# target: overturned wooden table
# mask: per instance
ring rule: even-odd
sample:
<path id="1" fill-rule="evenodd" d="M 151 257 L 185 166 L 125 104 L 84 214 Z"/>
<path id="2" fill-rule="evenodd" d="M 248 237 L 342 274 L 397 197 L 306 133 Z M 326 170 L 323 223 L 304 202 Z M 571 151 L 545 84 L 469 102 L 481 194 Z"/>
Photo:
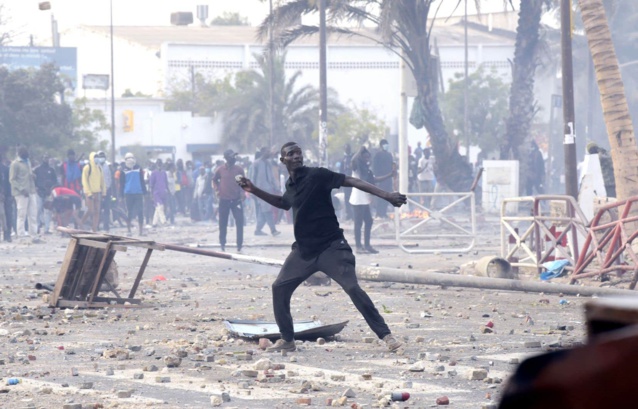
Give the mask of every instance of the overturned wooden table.
<path id="1" fill-rule="evenodd" d="M 59 231 L 69 234 L 71 238 L 58 278 L 50 298 L 51 307 L 94 308 L 140 305 L 141 301 L 134 297 L 153 250 L 164 250 L 165 246 L 151 241 L 139 240 L 118 236 L 70 229 L 59 227 Z M 107 279 L 107 273 L 116 269 L 114 258 L 118 251 L 125 252 L 128 247 L 139 247 L 147 250 L 127 297 L 121 297 L 116 288 L 115 283 Z M 103 287 L 115 295 L 115 297 L 100 296 Z"/>

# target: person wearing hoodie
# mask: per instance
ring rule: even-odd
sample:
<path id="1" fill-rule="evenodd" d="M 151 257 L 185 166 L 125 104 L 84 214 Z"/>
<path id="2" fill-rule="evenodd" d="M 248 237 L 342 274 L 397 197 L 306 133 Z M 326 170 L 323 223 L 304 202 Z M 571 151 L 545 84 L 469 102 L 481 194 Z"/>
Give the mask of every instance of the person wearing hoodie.
<path id="1" fill-rule="evenodd" d="M 91 228 L 93 232 L 97 232 L 101 213 L 102 196 L 106 194 L 106 186 L 103 173 L 102 165 L 106 158 L 104 157 L 96 157 L 97 152 L 91 152 L 89 156 L 89 163 L 82 169 L 82 185 L 86 203 L 87 211 L 82 217 L 81 224 L 83 225 L 90 216 L 91 220 Z"/>

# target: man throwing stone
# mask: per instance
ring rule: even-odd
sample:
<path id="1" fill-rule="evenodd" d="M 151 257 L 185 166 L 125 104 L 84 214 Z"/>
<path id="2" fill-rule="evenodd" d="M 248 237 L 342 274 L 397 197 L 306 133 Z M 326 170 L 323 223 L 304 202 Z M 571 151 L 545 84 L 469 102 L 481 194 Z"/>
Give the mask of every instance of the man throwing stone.
<path id="1" fill-rule="evenodd" d="M 294 231 L 296 241 L 279 274 L 272 286 L 274 315 L 282 337 L 267 352 L 295 351 L 293 321 L 290 310 L 291 297 L 296 288 L 315 272 L 321 271 L 328 275 L 344 289 L 375 334 L 385 342 L 390 351 L 396 350 L 402 345 L 391 335 L 391 331 L 367 294 L 358 284 L 355 272 L 355 257 L 340 228 L 332 203 L 331 190 L 341 187 L 354 187 L 384 199 L 394 206 L 399 207 L 407 202 L 406 196 L 397 192 L 387 192 L 357 178 L 333 172 L 324 168 L 307 167 L 303 165 L 303 156 L 301 148 L 294 141 L 282 145 L 280 161 L 286 166 L 290 176 L 286 183 L 286 191 L 282 196 L 266 192 L 258 188 L 247 178 L 238 178 L 238 184 L 246 191 L 253 194 L 271 205 L 284 210 L 293 209 Z"/>

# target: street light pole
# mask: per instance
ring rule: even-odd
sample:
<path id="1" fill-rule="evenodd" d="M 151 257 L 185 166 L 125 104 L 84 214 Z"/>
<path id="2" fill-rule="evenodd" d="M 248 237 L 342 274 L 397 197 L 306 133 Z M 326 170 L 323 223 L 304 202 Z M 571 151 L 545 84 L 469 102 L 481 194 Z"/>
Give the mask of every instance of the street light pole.
<path id="1" fill-rule="evenodd" d="M 112 5 L 113 1 L 109 0 L 110 12 L 110 57 L 111 97 L 111 163 L 115 164 L 116 149 L 115 142 L 115 102 L 114 79 L 114 54 L 113 31 L 113 9 Z"/>
<path id="2" fill-rule="evenodd" d="M 269 93 L 270 105 L 269 110 L 270 122 L 269 147 L 272 148 L 274 141 L 274 128 L 275 124 L 274 119 L 274 52 L 273 33 L 274 25 L 273 4 L 272 0 L 269 0 L 269 6 L 270 14 L 271 18 L 269 26 L 269 35 L 268 56 L 269 60 L 268 64 L 269 68 Z"/>
<path id="3" fill-rule="evenodd" d="M 319 60 L 320 80 L 320 110 L 319 133 L 319 162 L 320 166 L 327 166 L 327 87 L 326 44 L 326 0 L 319 0 L 320 18 L 320 56 Z"/>
<path id="4" fill-rule="evenodd" d="M 561 32 L 562 66 L 563 106 L 564 130 L 564 138 L 563 143 L 564 149 L 565 171 L 565 182 L 566 194 L 576 199 L 578 198 L 578 189 L 576 151 L 576 146 L 574 102 L 573 75 L 572 47 L 571 28 L 571 0 L 561 0 Z"/>
<path id="5" fill-rule="evenodd" d="M 465 0 L 465 11 L 464 34 L 464 124 L 463 122 L 466 147 L 466 159 L 469 164 L 470 161 L 470 148 L 469 113 L 468 114 L 469 106 L 469 68 L 468 33 L 468 0 Z"/>

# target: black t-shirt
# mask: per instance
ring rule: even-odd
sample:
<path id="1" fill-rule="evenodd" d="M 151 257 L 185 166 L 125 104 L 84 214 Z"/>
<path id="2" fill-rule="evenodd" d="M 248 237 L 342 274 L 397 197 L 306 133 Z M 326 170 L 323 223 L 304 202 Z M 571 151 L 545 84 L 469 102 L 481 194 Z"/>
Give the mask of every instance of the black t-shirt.
<path id="1" fill-rule="evenodd" d="M 345 179 L 345 174 L 336 173 L 324 168 L 306 167 L 297 170 L 297 177 L 294 183 L 290 177 L 286 184 L 286 190 L 283 196 L 283 203 L 287 209 L 293 208 L 294 231 L 296 243 L 303 259 L 309 259 L 317 256 L 327 248 L 333 240 L 343 239 L 343 231 L 339 225 L 332 202 L 331 190 L 342 186 Z"/>

